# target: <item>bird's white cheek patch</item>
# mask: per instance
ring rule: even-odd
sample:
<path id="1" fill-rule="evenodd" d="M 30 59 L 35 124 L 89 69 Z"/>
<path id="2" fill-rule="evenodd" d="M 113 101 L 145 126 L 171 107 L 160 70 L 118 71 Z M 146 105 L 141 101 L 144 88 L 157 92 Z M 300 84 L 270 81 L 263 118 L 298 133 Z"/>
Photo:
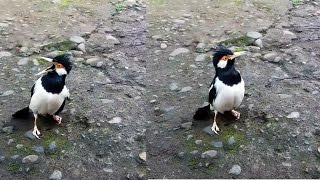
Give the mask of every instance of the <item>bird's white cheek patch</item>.
<path id="1" fill-rule="evenodd" d="M 63 68 L 57 68 L 56 70 L 57 74 L 61 76 L 62 75 L 66 75 L 67 73 L 65 69 Z"/>
<path id="2" fill-rule="evenodd" d="M 220 60 L 217 65 L 219 68 L 225 68 L 227 64 L 227 61 L 225 60 Z"/>

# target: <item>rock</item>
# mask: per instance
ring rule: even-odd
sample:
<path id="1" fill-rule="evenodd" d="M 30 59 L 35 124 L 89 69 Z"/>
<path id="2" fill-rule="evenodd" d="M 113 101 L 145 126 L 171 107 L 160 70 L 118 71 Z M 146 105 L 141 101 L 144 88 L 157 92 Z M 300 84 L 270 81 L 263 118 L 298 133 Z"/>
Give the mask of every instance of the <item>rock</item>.
<path id="1" fill-rule="evenodd" d="M 185 154 L 185 152 L 179 152 L 178 155 L 179 158 L 183 158 Z"/>
<path id="2" fill-rule="evenodd" d="M 203 131 L 210 135 L 214 135 L 214 133 L 211 128 L 213 126 L 208 125 L 210 126 L 205 127 L 202 131 Z"/>
<path id="3" fill-rule="evenodd" d="M 132 6 L 136 5 L 136 0 L 127 0 L 123 2 L 123 5 L 127 7 L 134 7 Z"/>
<path id="4" fill-rule="evenodd" d="M 161 43 L 160 48 L 162 49 L 166 49 L 167 48 L 167 44 L 163 43 Z"/>
<path id="5" fill-rule="evenodd" d="M 13 90 L 9 90 L 4 92 L 0 95 L 1 96 L 8 96 L 14 93 L 14 91 Z"/>
<path id="6" fill-rule="evenodd" d="M 255 39 L 254 45 L 259 46 L 257 47 L 263 48 L 263 43 L 261 39 L 257 39 L 256 41 Z"/>
<path id="7" fill-rule="evenodd" d="M 29 58 L 24 58 L 20 59 L 17 63 L 19 65 L 27 65 L 29 61 Z"/>
<path id="8" fill-rule="evenodd" d="M 107 173 L 113 173 L 113 170 L 109 168 L 103 168 L 103 171 Z"/>
<path id="9" fill-rule="evenodd" d="M 286 116 L 286 117 L 290 119 L 299 118 L 300 117 L 300 113 L 298 112 L 291 112 L 290 114 Z"/>
<path id="10" fill-rule="evenodd" d="M 188 130 L 191 129 L 192 123 L 193 122 L 187 122 L 182 124 L 181 123 L 181 127 Z"/>
<path id="11" fill-rule="evenodd" d="M 203 53 L 205 50 L 205 46 L 207 46 L 203 43 L 198 43 L 200 44 L 197 44 L 196 48 L 196 52 L 201 53 Z"/>
<path id="12" fill-rule="evenodd" d="M 15 160 L 21 156 L 19 155 L 14 155 L 9 157 L 12 159 Z"/>
<path id="13" fill-rule="evenodd" d="M 275 58 L 276 58 L 278 54 L 275 52 L 271 52 L 269 53 L 264 55 L 263 58 L 264 60 L 273 62 Z"/>
<path id="14" fill-rule="evenodd" d="M 55 4 L 59 4 L 61 0 L 52 0 L 51 2 Z"/>
<path id="15" fill-rule="evenodd" d="M 197 140 L 196 139 L 195 144 L 198 145 L 202 144 L 202 140 Z"/>
<path id="16" fill-rule="evenodd" d="M 184 24 L 186 22 L 184 21 L 186 20 L 177 19 L 173 20 L 174 23 L 179 24 Z"/>
<path id="17" fill-rule="evenodd" d="M 26 137 L 32 140 L 36 138 L 32 133 L 32 130 L 28 131 L 23 135 Z"/>
<path id="18" fill-rule="evenodd" d="M 58 170 L 54 170 L 52 174 L 50 175 L 49 179 L 52 180 L 58 180 L 62 179 L 62 172 Z"/>
<path id="19" fill-rule="evenodd" d="M 193 139 L 193 135 L 188 135 L 187 137 L 187 141 L 191 139 L 192 137 Z"/>
<path id="20" fill-rule="evenodd" d="M 0 163 L 1 163 L 5 160 L 5 156 L 0 156 Z"/>
<path id="21" fill-rule="evenodd" d="M 20 149 L 25 145 L 21 144 L 17 144 L 16 147 L 18 149 Z"/>
<path id="22" fill-rule="evenodd" d="M 74 36 L 70 37 L 69 41 L 70 39 L 70 41 L 78 44 L 86 42 L 85 41 L 85 39 L 79 36 Z"/>
<path id="23" fill-rule="evenodd" d="M 19 50 L 20 55 L 25 56 L 31 55 L 31 54 L 28 47 L 21 47 Z"/>
<path id="24" fill-rule="evenodd" d="M 4 57 L 9 57 L 13 55 L 9 52 L 5 51 L 1 51 L 0 54 L 0 59 Z"/>
<path id="25" fill-rule="evenodd" d="M 163 40 L 162 35 L 155 35 L 151 37 L 153 38 L 152 39 L 159 41 L 162 41 Z"/>
<path id="26" fill-rule="evenodd" d="M 294 95 L 287 94 L 279 94 L 280 99 L 285 99 L 294 97 L 292 96 Z"/>
<path id="27" fill-rule="evenodd" d="M 146 152 L 143 152 L 139 154 L 139 158 L 145 162 L 146 162 Z"/>
<path id="28" fill-rule="evenodd" d="M 2 132 L 9 134 L 13 133 L 13 126 L 6 126 L 8 127 L 4 127 L 2 128 Z"/>
<path id="29" fill-rule="evenodd" d="M 10 26 L 6 23 L 0 23 L 0 27 L 7 27 Z"/>
<path id="30" fill-rule="evenodd" d="M 228 142 L 227 140 L 228 145 L 234 145 L 236 142 L 233 136 L 231 136 L 228 140 Z"/>
<path id="31" fill-rule="evenodd" d="M 231 169 L 229 170 L 229 174 L 236 175 L 240 175 L 241 173 L 241 167 L 238 165 L 233 165 Z"/>
<path id="32" fill-rule="evenodd" d="M 112 119 L 108 121 L 108 123 L 113 124 L 118 124 L 122 122 L 122 119 L 119 117 L 116 117 L 112 118 Z"/>
<path id="33" fill-rule="evenodd" d="M 199 153 L 199 151 L 198 150 L 194 150 L 190 152 L 190 154 L 195 155 Z"/>
<path id="34" fill-rule="evenodd" d="M 218 148 L 222 148 L 223 147 L 223 143 L 219 141 L 215 142 L 217 141 L 213 141 L 212 144 L 214 147 Z"/>
<path id="35" fill-rule="evenodd" d="M 262 34 L 258 32 L 250 31 L 252 32 L 249 32 L 245 35 L 248 37 L 254 39 L 258 39 L 262 37 Z"/>
<path id="36" fill-rule="evenodd" d="M 44 153 L 44 147 L 43 146 L 35 145 L 37 146 L 33 146 L 33 150 L 38 153 Z"/>
<path id="37" fill-rule="evenodd" d="M 206 152 L 202 153 L 201 158 L 216 158 L 218 154 L 219 153 L 215 150 L 207 150 L 209 151 L 204 151 Z"/>
<path id="38" fill-rule="evenodd" d="M 102 103 L 105 104 L 110 104 L 114 103 L 114 100 L 106 99 L 101 99 Z"/>
<path id="39" fill-rule="evenodd" d="M 169 89 L 172 91 L 175 91 L 179 89 L 177 88 L 179 88 L 177 83 L 172 83 L 169 85 Z"/>
<path id="40" fill-rule="evenodd" d="M 36 155 L 29 155 L 27 156 L 22 159 L 22 163 L 33 163 L 37 161 L 39 157 Z"/>
<path id="41" fill-rule="evenodd" d="M 200 62 L 206 60 L 207 55 L 205 54 L 202 54 L 198 55 L 195 59 L 196 62 Z"/>
<path id="42" fill-rule="evenodd" d="M 168 55 L 172 56 L 176 56 L 181 54 L 185 54 L 190 52 L 188 49 L 184 48 L 178 48 L 176 49 Z"/>
<path id="43" fill-rule="evenodd" d="M 110 34 L 106 35 L 107 44 L 108 43 L 117 45 L 120 44 L 120 41 L 116 38 Z"/>
<path id="44" fill-rule="evenodd" d="M 32 60 L 34 65 L 37 66 L 41 65 L 40 64 L 37 59 L 34 59 Z"/>
<path id="45" fill-rule="evenodd" d="M 84 43 L 80 43 L 77 47 L 76 49 L 81 51 L 85 53 L 86 52 L 85 45 Z"/>
<path id="46" fill-rule="evenodd" d="M 7 143 L 9 145 L 13 143 L 14 141 L 14 139 L 9 139 Z"/>
<path id="47" fill-rule="evenodd" d="M 186 87 L 184 87 L 178 92 L 181 93 L 187 92 L 192 90 L 192 87 L 188 86 Z"/>
<path id="48" fill-rule="evenodd" d="M 98 62 L 100 61 L 100 58 L 98 57 L 92 57 L 94 58 L 90 58 L 85 61 L 85 64 L 89 64 L 91 66 L 96 67 Z"/>

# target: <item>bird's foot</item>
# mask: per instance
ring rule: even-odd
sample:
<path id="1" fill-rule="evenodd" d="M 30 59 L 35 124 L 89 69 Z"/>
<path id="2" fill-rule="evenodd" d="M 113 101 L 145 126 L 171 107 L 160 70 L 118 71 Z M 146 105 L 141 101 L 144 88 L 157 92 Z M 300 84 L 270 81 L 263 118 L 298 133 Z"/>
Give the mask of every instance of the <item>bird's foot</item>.
<path id="1" fill-rule="evenodd" d="M 32 133 L 37 139 L 40 139 L 39 134 L 40 136 L 40 132 L 37 127 L 38 126 L 34 126 L 34 129 Z"/>
<path id="2" fill-rule="evenodd" d="M 231 111 L 232 115 L 237 119 L 235 120 L 239 120 L 240 118 L 240 112 L 238 112 L 234 110 Z"/>
<path id="3" fill-rule="evenodd" d="M 214 122 L 212 127 L 211 128 L 211 129 L 215 134 L 219 135 L 218 131 L 220 131 L 219 127 L 217 126 L 216 122 Z"/>
<path id="4" fill-rule="evenodd" d="M 62 118 L 61 117 L 57 115 L 53 115 L 53 119 L 56 121 L 57 121 L 58 124 L 61 124 Z"/>

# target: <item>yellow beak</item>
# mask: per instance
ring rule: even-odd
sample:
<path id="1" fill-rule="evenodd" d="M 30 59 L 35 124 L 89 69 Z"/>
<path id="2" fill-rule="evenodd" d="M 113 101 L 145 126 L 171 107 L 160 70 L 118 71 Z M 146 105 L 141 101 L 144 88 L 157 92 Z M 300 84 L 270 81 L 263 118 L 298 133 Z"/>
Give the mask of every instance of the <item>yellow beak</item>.
<path id="1" fill-rule="evenodd" d="M 246 51 L 242 51 L 238 52 L 234 52 L 234 53 L 230 58 L 230 59 L 234 59 L 235 58 L 243 55 L 246 54 Z"/>
<path id="2" fill-rule="evenodd" d="M 35 75 L 38 76 L 48 72 L 53 70 L 54 68 L 54 66 L 51 66 L 42 71 Z M 53 60 L 53 59 L 45 57 L 40 57 L 40 59 L 45 60 L 49 62 L 52 62 Z"/>

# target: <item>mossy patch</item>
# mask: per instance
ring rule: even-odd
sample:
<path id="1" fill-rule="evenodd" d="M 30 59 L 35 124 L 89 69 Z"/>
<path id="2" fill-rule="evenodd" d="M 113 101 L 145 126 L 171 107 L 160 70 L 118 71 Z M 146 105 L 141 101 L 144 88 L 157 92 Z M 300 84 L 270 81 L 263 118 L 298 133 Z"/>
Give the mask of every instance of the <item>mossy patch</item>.
<path id="1" fill-rule="evenodd" d="M 120 3 L 116 3 L 114 6 L 116 13 L 120 13 L 123 9 L 123 5 Z"/>
<path id="2" fill-rule="evenodd" d="M 42 49 L 46 51 L 52 51 L 56 50 L 64 52 L 65 51 L 71 50 L 75 48 L 75 44 L 72 42 L 68 40 L 63 40 L 65 41 L 62 41 L 54 43 L 49 44 L 42 46 Z"/>
<path id="3" fill-rule="evenodd" d="M 254 41 L 254 40 L 244 35 L 244 36 L 237 37 L 228 39 L 221 42 L 220 43 L 226 46 L 235 46 L 239 48 L 241 48 L 252 45 Z"/>
<path id="4" fill-rule="evenodd" d="M 20 165 L 14 162 L 12 162 L 8 164 L 7 169 L 9 172 L 14 173 L 18 172 L 20 168 Z"/>
<path id="5" fill-rule="evenodd" d="M 240 131 L 233 129 L 235 128 L 229 127 L 224 127 L 223 132 L 220 134 L 221 138 L 225 145 L 223 149 L 229 154 L 236 154 L 239 150 L 240 146 L 246 143 L 246 141 L 244 133 Z M 233 137 L 235 141 L 236 142 L 232 145 L 228 145 L 228 139 L 232 137 Z"/>

